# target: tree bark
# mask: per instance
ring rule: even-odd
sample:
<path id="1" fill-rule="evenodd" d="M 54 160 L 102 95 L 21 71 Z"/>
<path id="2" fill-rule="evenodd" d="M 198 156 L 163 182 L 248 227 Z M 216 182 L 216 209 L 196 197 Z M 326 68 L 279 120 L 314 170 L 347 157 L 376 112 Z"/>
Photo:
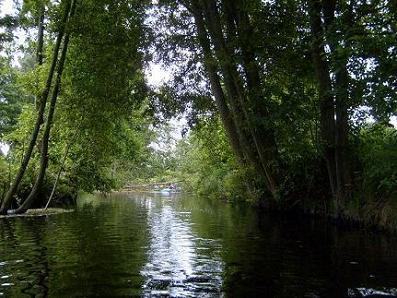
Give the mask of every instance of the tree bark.
<path id="1" fill-rule="evenodd" d="M 19 214 L 27 211 L 35 200 L 39 191 L 41 188 L 45 175 L 48 164 L 48 157 L 49 139 L 53 121 L 56 105 L 57 100 L 59 93 L 61 85 L 61 80 L 69 42 L 70 36 L 70 32 L 66 32 L 64 40 L 61 55 L 59 61 L 56 80 L 53 90 L 48 113 L 47 119 L 45 125 L 41 149 L 41 155 L 39 172 L 34 185 L 29 195 L 22 205 L 17 209 L 15 213 Z M 73 14 L 75 7 L 75 0 L 72 0 L 68 13 L 69 17 L 68 16 L 69 21 Z"/>
<path id="2" fill-rule="evenodd" d="M 336 157 L 337 161 L 337 174 L 340 178 L 340 190 L 341 194 L 345 200 L 349 199 L 351 197 L 352 187 L 352 170 L 351 159 L 352 159 L 349 141 L 349 131 L 350 133 L 348 108 L 351 106 L 349 94 L 349 79 L 350 79 L 347 68 L 348 57 L 341 57 L 340 62 L 340 68 L 337 63 L 336 80 L 337 91 L 336 94 L 336 119 L 337 139 L 336 137 L 337 155 Z M 355 2 L 352 0 L 349 6 L 342 15 L 342 19 L 345 30 L 354 26 L 353 6 Z M 352 46 L 349 38 L 345 32 L 344 41 L 347 47 Z"/>
<path id="3" fill-rule="evenodd" d="M 37 47 L 36 50 L 36 61 L 37 65 L 42 65 L 43 63 L 43 58 L 44 38 L 44 28 L 45 12 L 45 8 L 44 3 L 41 8 L 40 14 L 38 18 L 38 25 L 37 23 L 38 29 Z M 39 97 L 36 96 L 35 99 L 36 110 L 40 109 Z"/>
<path id="4" fill-rule="evenodd" d="M 350 194 L 351 184 L 351 172 L 349 148 L 349 140 L 348 136 L 349 132 L 348 114 L 349 100 L 349 94 L 348 90 L 349 80 L 349 76 L 347 68 L 348 57 L 339 54 L 338 47 L 342 46 L 341 40 L 347 47 L 350 43 L 344 34 L 345 28 L 353 26 L 353 16 L 351 12 L 352 4 L 341 13 L 341 29 L 337 30 L 336 17 L 335 15 L 337 2 L 334 0 L 323 0 L 323 6 L 325 29 L 328 44 L 331 51 L 331 62 L 333 66 L 335 77 L 334 91 L 335 101 L 335 161 L 336 183 L 336 193 L 337 201 L 341 202 L 345 201 Z M 343 7 L 340 1 L 339 6 Z M 343 31 L 338 34 L 337 31 Z"/>
<path id="5" fill-rule="evenodd" d="M 211 57 L 214 69 L 219 85 L 217 83 L 214 85 L 220 91 L 222 91 L 218 93 L 221 94 L 224 101 L 224 106 L 228 108 L 230 116 L 233 120 L 237 133 L 240 145 L 244 155 L 245 160 L 249 161 L 251 165 L 257 165 L 258 163 L 254 156 L 250 147 L 250 143 L 248 139 L 249 134 L 246 128 L 246 122 L 244 119 L 244 114 L 237 98 L 237 91 L 235 90 L 231 91 L 229 75 L 223 71 L 224 63 L 221 67 L 220 71 L 224 77 L 224 81 L 226 89 L 227 97 L 225 94 L 221 86 L 220 79 L 217 73 L 217 68 L 218 62 L 213 54 L 212 56 L 212 51 L 210 49 Z M 205 33 L 209 32 L 208 33 L 210 36 L 210 26 L 208 25 L 208 21 L 204 21 L 204 17 L 205 13 L 204 5 L 199 1 L 191 1 L 193 10 L 196 10 L 195 14 L 199 14 L 200 18 L 203 22 Z M 208 35 L 206 35 L 206 40 L 208 41 L 208 45 L 201 45 L 205 47 L 211 48 L 211 46 Z M 217 51 L 216 44 L 215 46 L 215 56 Z"/>
<path id="6" fill-rule="evenodd" d="M 259 130 L 254 123 L 258 118 L 257 106 L 250 106 L 251 103 L 247 97 L 247 90 L 244 91 L 243 82 L 237 70 L 233 56 L 225 40 L 217 5 L 214 0 L 203 0 L 203 10 L 208 26 L 208 30 L 212 39 L 216 55 L 223 73 L 227 92 L 233 114 L 236 119 L 239 126 L 246 129 L 247 135 L 252 140 L 253 146 L 247 144 L 248 152 L 252 163 L 255 164 L 258 162 L 254 156 L 256 155 L 262 168 L 261 172 L 268 190 L 272 193 L 273 197 L 277 198 L 277 187 L 276 176 L 272 169 L 276 161 L 269 156 L 269 143 L 264 144 L 271 138 L 266 129 L 260 136 Z"/>
<path id="7" fill-rule="evenodd" d="M 204 64 L 209 77 L 212 92 L 214 96 L 216 105 L 220 114 L 220 116 L 232 148 L 240 164 L 245 164 L 245 158 L 241 144 L 240 145 L 239 134 L 236 125 L 230 111 L 221 85 L 219 75 L 218 77 L 216 62 L 212 54 L 207 32 L 205 28 L 201 12 L 196 9 L 198 8 L 193 8 L 192 11 L 195 20 L 199 42 L 203 50 L 204 58 Z"/>
<path id="8" fill-rule="evenodd" d="M 230 2 L 236 4 L 230 12 L 234 15 L 237 32 L 237 37 L 241 48 L 242 64 L 244 70 L 248 92 L 248 100 L 253 112 L 252 113 L 254 118 L 258 120 L 256 125 L 254 127 L 257 141 L 258 151 L 261 155 L 264 163 L 266 163 L 272 174 L 276 178 L 279 165 L 278 162 L 278 152 L 275 137 L 274 130 L 265 123 L 270 121 L 270 113 L 262 93 L 263 88 L 260 73 L 260 69 L 255 56 L 255 39 L 253 39 L 254 29 L 250 21 L 249 16 L 246 10 L 244 1 Z"/>
<path id="9" fill-rule="evenodd" d="M 1 206 L 0 210 L 0 214 L 6 214 L 9 208 L 20 183 L 22 180 L 29 163 L 41 126 L 45 110 L 47 99 L 50 91 L 58 57 L 61 43 L 65 30 L 65 26 L 70 8 L 70 1 L 67 1 L 65 12 L 62 21 L 62 25 L 58 34 L 54 49 L 53 57 L 47 79 L 45 87 L 42 94 L 40 98 L 39 108 L 34 128 L 32 132 L 28 147 L 24 156 L 23 161 L 13 182 L 4 199 Z"/>
<path id="10" fill-rule="evenodd" d="M 36 61 L 38 65 L 42 65 L 43 64 L 43 60 L 44 54 L 43 56 L 44 40 L 44 27 L 45 13 L 45 9 L 44 4 L 41 9 L 41 11 L 38 22 L 38 36 L 36 54 Z"/>
<path id="11" fill-rule="evenodd" d="M 337 188 L 336 185 L 337 181 L 335 163 L 335 112 L 334 99 L 332 93 L 332 86 L 329 67 L 325 57 L 324 44 L 324 36 L 321 19 L 321 4 L 320 0 L 308 0 L 312 37 L 312 57 L 316 78 L 318 83 L 320 107 L 320 125 L 321 145 L 328 172 L 331 192 L 335 200 Z M 334 204 L 335 212 L 338 213 L 339 205 L 338 201 L 334 200 Z"/>

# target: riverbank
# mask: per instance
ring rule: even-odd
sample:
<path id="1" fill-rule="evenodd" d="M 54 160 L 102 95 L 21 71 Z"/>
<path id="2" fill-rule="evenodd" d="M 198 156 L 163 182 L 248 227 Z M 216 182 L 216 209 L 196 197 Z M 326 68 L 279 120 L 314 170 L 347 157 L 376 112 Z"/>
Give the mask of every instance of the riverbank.
<path id="1" fill-rule="evenodd" d="M 74 209 L 53 208 L 43 209 L 45 208 L 41 208 L 37 209 L 29 209 L 26 213 L 20 214 L 12 214 L 12 213 L 5 215 L 0 215 L 0 219 L 3 218 L 23 217 L 36 217 L 54 215 L 65 213 L 75 212 L 74 211 Z"/>
<path id="2" fill-rule="evenodd" d="M 264 199 L 256 202 L 245 202 L 258 208 L 261 212 L 274 213 L 297 216 L 301 215 L 316 218 L 320 218 L 328 221 L 337 226 L 345 227 L 349 227 L 361 229 L 367 229 L 371 231 L 380 231 L 385 233 L 397 235 L 397 206 L 391 204 L 391 200 L 375 203 L 370 203 L 364 204 L 360 207 L 356 207 L 354 203 L 342 208 L 338 217 L 331 213 L 325 204 L 321 204 L 316 200 L 309 199 L 292 202 L 287 200 L 278 202 Z M 181 194 L 182 192 L 177 193 L 163 193 L 159 191 L 137 190 L 124 190 L 114 191 L 110 193 L 121 194 L 134 194 L 134 193 L 167 195 L 176 194 Z M 188 192 L 182 194 L 192 194 L 204 197 L 207 195 Z M 228 202 L 234 201 L 223 197 L 219 199 Z M 215 197 L 212 193 L 211 198 Z"/>
<path id="3" fill-rule="evenodd" d="M 337 216 L 329 208 L 326 201 L 322 203 L 316 200 L 306 198 L 298 201 L 290 201 L 286 200 L 277 202 L 273 200 L 270 204 L 268 200 L 262 200 L 253 204 L 258 208 L 265 212 L 295 215 L 301 215 L 316 218 L 321 218 L 330 222 L 335 225 L 345 227 L 351 227 L 397 235 L 397 204 L 393 204 L 393 200 L 371 201 L 360 204 L 353 202 L 340 207 L 340 211 Z"/>

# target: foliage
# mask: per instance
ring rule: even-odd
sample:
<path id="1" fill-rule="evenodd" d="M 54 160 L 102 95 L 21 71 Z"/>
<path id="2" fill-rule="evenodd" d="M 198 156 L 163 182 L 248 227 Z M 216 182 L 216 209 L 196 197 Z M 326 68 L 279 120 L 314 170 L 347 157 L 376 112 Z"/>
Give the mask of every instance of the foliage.
<path id="1" fill-rule="evenodd" d="M 397 182 L 397 153 L 396 149 L 397 143 L 397 130 L 394 128 L 386 125 L 378 124 L 373 124 L 366 127 L 362 128 L 359 138 L 358 151 L 359 156 L 362 167 L 362 184 L 366 192 L 371 193 L 376 199 L 394 197 L 396 196 Z"/>
<path id="2" fill-rule="evenodd" d="M 8 188 L 9 184 L 9 170 L 8 163 L 5 157 L 0 153 L 0 192 L 1 198 L 3 197 Z"/>
<path id="3" fill-rule="evenodd" d="M 96 1 L 86 1 L 79 3 L 76 14 L 68 28 L 71 34 L 71 39 L 58 103 L 49 146 L 49 166 L 44 184 L 41 191 L 42 202 L 35 202 L 39 205 L 45 203 L 46 194 L 50 193 L 57 176 L 60 172 L 59 185 L 56 193 L 57 197 L 74 196 L 78 190 L 93 191 L 108 191 L 125 183 L 127 174 L 141 160 L 149 141 L 148 127 L 150 116 L 145 102 L 146 90 L 142 69 L 142 56 L 140 49 L 143 44 L 139 37 L 143 34 L 142 20 L 143 12 L 141 1 L 125 1 L 117 3 L 105 0 L 100 3 Z M 39 65 L 22 63 L 21 68 L 9 65 L 1 68 L 5 84 L 2 103 L 6 109 L 0 111 L 12 120 L 2 122 L 2 142 L 6 142 L 12 147 L 7 158 L 11 162 L 10 173 L 13 177 L 24 153 L 24 149 L 36 116 L 36 108 L 33 99 L 41 93 L 49 66 L 50 59 L 46 59 L 43 65 Z M 59 4 L 34 1 L 26 1 L 21 13 L 29 18 L 30 13 L 37 18 L 44 4 L 49 23 L 46 44 L 46 57 L 51 57 L 53 42 L 50 32 L 57 31 L 61 10 Z M 27 196 L 35 177 L 40 152 L 35 150 L 17 195 L 20 201 Z M 23 61 L 29 60 L 35 50 L 35 46 L 23 48 L 24 54 Z M 20 91 L 18 96 L 5 92 L 8 90 Z M 30 26 L 36 22 L 23 21 Z M 85 22 L 88 14 L 91 22 Z M 3 174 L 0 181 L 6 181 Z M 28 105 L 23 99 L 29 98 Z"/>
<path id="4" fill-rule="evenodd" d="M 18 117 L 22 110 L 23 103 L 29 102 L 29 97 L 25 96 L 24 97 L 22 84 L 19 80 L 20 74 L 17 69 L 13 68 L 11 65 L 11 58 L 1 57 L 0 55 L 0 139 L 2 139 L 5 134 L 10 132 L 15 124 Z"/>
<path id="5" fill-rule="evenodd" d="M 231 150 L 224 130 L 218 116 L 211 118 L 202 118 L 187 139 L 182 139 L 178 144 L 175 151 L 177 165 L 176 172 L 177 179 L 183 182 L 185 190 L 197 192 L 202 195 L 225 198 L 226 199 L 247 199 L 247 170 L 238 166 Z"/>

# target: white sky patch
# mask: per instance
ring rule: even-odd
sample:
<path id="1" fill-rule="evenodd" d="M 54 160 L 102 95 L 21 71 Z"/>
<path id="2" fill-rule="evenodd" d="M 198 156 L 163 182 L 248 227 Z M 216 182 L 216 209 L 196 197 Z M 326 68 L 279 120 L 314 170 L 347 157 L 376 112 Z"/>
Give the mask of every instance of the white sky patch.
<path id="1" fill-rule="evenodd" d="M 9 151 L 9 145 L 4 143 L 1 143 L 0 141 L 0 151 L 5 155 L 7 155 Z"/>
<path id="2" fill-rule="evenodd" d="M 397 116 L 393 116 L 390 118 L 390 122 L 397 130 Z"/>
<path id="3" fill-rule="evenodd" d="M 152 128 L 158 135 L 157 139 L 149 144 L 149 147 L 157 151 L 169 152 L 175 149 L 178 141 L 182 139 L 182 133 L 183 129 L 187 127 L 187 121 L 186 117 L 182 117 L 178 118 L 174 117 L 175 118 L 170 119 L 167 124 L 169 129 L 168 133 L 165 128 Z"/>
<path id="4" fill-rule="evenodd" d="M 162 65 L 154 63 L 149 63 L 148 67 L 145 70 L 145 75 L 149 85 L 154 88 L 158 88 L 159 87 L 166 82 L 171 78 L 171 73 L 163 68 Z"/>
<path id="5" fill-rule="evenodd" d="M 8 14 L 13 14 L 15 11 L 14 4 L 12 0 L 0 0 L 0 16 L 4 16 Z"/>
<path id="6" fill-rule="evenodd" d="M 182 132 L 185 127 L 187 127 L 187 121 L 186 117 L 182 116 L 183 117 L 175 117 L 169 120 L 168 124 L 170 127 L 170 132 L 168 136 L 163 136 L 159 135 L 158 139 L 150 144 L 148 145 L 153 149 L 159 151 L 167 152 L 174 149 L 177 143 L 182 137 Z M 145 76 L 149 86 L 154 89 L 157 90 L 164 84 L 171 79 L 172 75 L 171 71 L 163 68 L 161 64 L 151 62 L 145 69 Z M 158 131 L 155 128 L 154 131 Z"/>
<path id="7" fill-rule="evenodd" d="M 17 7 L 15 2 L 14 4 L 14 0 L 0 0 L 0 17 L 4 17 L 6 15 L 11 15 L 15 16 L 18 12 Z M 26 42 L 27 37 L 27 33 L 24 29 L 20 28 L 18 28 L 14 30 L 15 42 L 15 47 L 17 48 L 20 46 L 24 45 Z M 15 67 L 20 67 L 20 61 L 19 61 L 23 56 L 23 52 L 20 50 L 16 50 L 13 55 L 12 64 Z M 0 55 L 4 55 L 4 52 L 0 52 Z"/>

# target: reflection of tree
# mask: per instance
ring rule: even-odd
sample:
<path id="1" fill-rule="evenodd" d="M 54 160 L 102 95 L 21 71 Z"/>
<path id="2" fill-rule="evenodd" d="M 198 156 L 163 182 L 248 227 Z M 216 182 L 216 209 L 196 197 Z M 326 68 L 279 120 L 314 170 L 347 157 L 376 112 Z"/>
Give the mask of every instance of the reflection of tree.
<path id="1" fill-rule="evenodd" d="M 355 230 L 342 230 L 330 225 L 323 221 L 291 216 L 285 217 L 261 213 L 243 204 L 228 204 L 215 200 L 185 198 L 174 204 L 177 210 L 191 211 L 192 232 L 198 237 L 218 239 L 222 243 L 221 256 L 224 264 L 223 277 L 223 288 L 227 296 L 236 297 L 303 297 L 307 295 L 333 297 L 345 297 L 349 287 L 363 285 L 380 285 L 394 289 L 397 279 L 394 273 L 397 250 L 391 248 L 397 244 L 378 234 L 359 233 Z M 381 282 L 370 277 L 375 271 L 382 276 Z"/>
<path id="2" fill-rule="evenodd" d="M 57 297 L 82 296 L 138 296 L 142 294 L 142 287 L 146 286 L 144 294 L 149 294 L 154 289 L 165 288 L 171 295 L 176 294 L 183 296 L 193 289 L 195 297 L 204 292 L 208 296 L 219 296 L 221 287 L 228 297 L 291 297 L 316 296 L 343 297 L 349 287 L 353 289 L 359 285 L 395 287 L 396 243 L 388 237 L 354 231 L 337 229 L 321 222 L 307 219 L 264 215 L 244 205 L 228 204 L 219 201 L 188 197 L 157 197 L 144 194 L 129 198 L 124 195 L 112 195 L 105 198 L 95 197 L 94 204 L 81 204 L 77 212 L 48 217 L 34 218 L 13 218 L 0 220 L 0 277 L 8 276 L 0 282 L 14 284 L 10 287 L 0 287 L 0 292 L 6 296 L 19 297 L 23 294 Z"/>
<path id="3" fill-rule="evenodd" d="M 69 239 L 66 247 L 64 241 L 57 241 L 55 249 L 60 267 L 52 277 L 51 284 L 55 286 L 51 288 L 51 296 L 57 297 L 71 292 L 78 296 L 89 296 L 100 295 L 110 297 L 121 295 L 135 295 L 139 292 L 142 281 L 140 276 L 136 274 L 145 260 L 146 234 L 141 232 L 146 229 L 146 222 L 140 219 L 144 215 L 138 204 L 133 204 L 124 197 L 115 198 L 109 197 L 103 200 L 96 198 L 102 203 L 95 206 L 88 204 L 84 205 L 78 215 L 66 227 L 73 232 L 71 235 L 63 235 L 64 239 Z M 63 258 L 69 260 L 66 264 L 62 263 Z M 60 232 L 68 234 L 68 230 Z"/>
<path id="4" fill-rule="evenodd" d="M 0 238 L 3 239 L 7 239 L 7 241 L 0 241 L 0 246 L 1 250 L 0 251 L 5 251 L 5 246 L 8 246 L 13 248 L 14 250 L 17 246 L 17 240 L 16 238 L 13 224 L 11 223 L 12 219 L 1 219 L 0 222 Z"/>
<path id="5" fill-rule="evenodd" d="M 136 204 L 129 201 L 126 197 L 115 198 L 109 197 L 105 199 L 96 198 L 96 205 L 87 204 L 82 206 L 79 212 L 44 218 L 16 218 L 2 221 L 0 225 L 0 263 L 5 262 L 0 267 L 1 276 L 10 276 L 10 280 L 2 280 L 2 283 L 10 283 L 11 287 L 1 288 L 0 292 L 5 292 L 6 296 L 18 297 L 24 294 L 32 296 L 39 295 L 55 297 L 69 297 L 71 293 L 78 296 L 130 296 L 139 295 L 143 281 L 139 272 L 145 262 L 146 234 L 141 232 L 146 230 L 146 217 L 144 203 L 137 200 Z"/>
<path id="6" fill-rule="evenodd" d="M 48 288 L 49 268 L 47 248 L 44 237 L 46 236 L 45 232 L 46 226 L 46 221 L 44 217 L 30 220 L 26 219 L 27 220 L 22 219 L 21 222 L 26 233 L 30 233 L 32 241 L 35 249 L 35 259 L 32 259 L 31 262 L 33 264 L 34 270 L 30 271 L 31 282 L 27 283 L 27 284 L 22 290 L 23 293 L 28 294 L 33 297 L 37 294 L 43 295 L 45 298 L 48 294 Z M 32 221 L 34 221 L 35 228 L 32 228 Z"/>
<path id="7" fill-rule="evenodd" d="M 22 293 L 33 297 L 38 294 L 46 296 L 48 293 L 47 281 L 49 272 L 47 249 L 44 242 L 45 233 L 43 227 L 45 223 L 43 218 L 32 219 L 24 218 L 3 220 L 0 231 L 1 241 L 4 245 L 0 251 L 6 254 L 0 256 L 0 260 L 4 259 L 6 263 L 5 268 L 9 268 L 7 275 L 11 277 L 10 283 L 13 285 L 10 289 L 12 295 L 18 296 Z"/>

